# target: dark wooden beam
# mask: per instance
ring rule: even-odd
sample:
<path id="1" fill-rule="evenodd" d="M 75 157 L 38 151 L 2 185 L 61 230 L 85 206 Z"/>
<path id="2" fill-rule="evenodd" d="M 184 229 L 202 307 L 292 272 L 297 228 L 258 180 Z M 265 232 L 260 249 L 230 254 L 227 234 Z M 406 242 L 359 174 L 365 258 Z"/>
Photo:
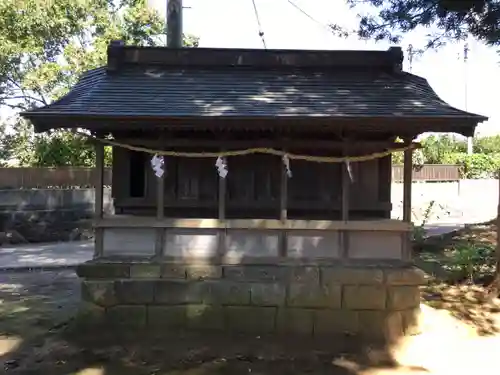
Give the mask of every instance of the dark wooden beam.
<path id="1" fill-rule="evenodd" d="M 219 176 L 218 183 L 218 219 L 221 221 L 225 221 L 226 203 L 227 177 L 223 178 Z"/>
<path id="2" fill-rule="evenodd" d="M 219 175 L 218 182 L 218 220 L 221 222 L 225 222 L 226 218 L 226 211 L 227 189 L 227 175 L 224 179 Z M 226 251 L 226 230 L 220 230 L 218 234 L 218 255 L 219 259 L 223 258 Z M 220 150 L 224 152 L 224 149 Z M 231 173 L 230 171 L 227 173 Z"/>
<path id="3" fill-rule="evenodd" d="M 286 141 L 263 139 L 253 140 L 234 140 L 228 139 L 224 141 L 213 139 L 179 138 L 167 138 L 163 143 L 166 148 L 188 147 L 199 148 L 205 147 L 208 148 L 218 148 L 223 144 L 225 148 L 230 149 L 263 148 L 274 148 L 279 149 L 283 148 L 292 149 L 308 148 L 321 149 L 343 149 L 343 142 L 313 139 L 295 140 L 290 140 Z M 408 145 L 408 143 L 402 143 L 383 141 L 357 141 L 350 147 L 354 150 L 368 147 L 382 151 L 386 149 L 402 148 Z M 147 139 L 125 138 L 123 139 L 118 139 L 117 142 L 139 146 L 148 147 L 153 147 L 158 144 L 158 139 Z"/>
<path id="4" fill-rule="evenodd" d="M 159 177 L 155 176 L 156 178 L 156 216 L 159 221 L 164 219 L 165 203 L 165 175 L 166 171 L 164 170 L 163 176 Z M 165 234 L 165 230 L 159 227 L 156 234 L 155 253 L 155 257 L 162 257 L 164 250 Z M 163 133 L 160 136 L 160 148 L 163 149 L 164 148 L 163 143 L 165 138 Z M 165 162 L 165 158 L 163 158 L 163 168 L 165 169 L 166 166 Z"/>
<path id="5" fill-rule="evenodd" d="M 342 163 L 341 184 L 342 199 L 341 210 L 341 216 L 343 221 L 347 221 L 349 218 L 349 210 L 351 182 L 347 163 Z M 343 145 L 343 152 L 342 150 L 343 155 L 349 155 L 352 149 L 352 144 L 346 141 Z"/>
<path id="6" fill-rule="evenodd" d="M 288 179 L 287 170 L 283 162 L 281 165 L 280 196 L 280 221 L 285 225 L 288 220 L 288 213 L 287 209 L 288 203 Z M 288 244 L 286 232 L 280 234 L 280 257 L 287 257 Z"/>
<path id="7" fill-rule="evenodd" d="M 95 213 L 94 211 L 95 220 L 100 220 L 103 216 L 104 201 L 103 197 L 104 175 L 104 143 L 97 141 L 95 143 L 96 160 L 94 189 L 95 187 Z M 97 258 L 103 256 L 104 249 L 103 248 L 103 230 L 98 228 L 97 228 L 95 232 L 95 243 L 94 258 Z"/>
<path id="8" fill-rule="evenodd" d="M 350 197 L 351 183 L 347 163 L 343 163 L 341 167 L 342 168 L 341 179 L 341 194 L 342 199 L 341 204 L 341 217 L 342 221 L 347 222 L 349 219 L 350 201 Z M 340 234 L 341 247 L 342 257 L 345 259 L 349 257 L 349 233 L 346 231 L 341 231 Z M 351 150 L 350 145 L 344 141 L 343 150 L 343 155 L 348 155 Z"/>
<path id="9" fill-rule="evenodd" d="M 412 179 L 413 167 L 412 158 L 413 150 L 409 149 L 404 152 L 403 180 L 403 221 L 411 222 L 412 212 L 412 205 L 411 201 L 412 199 Z"/>

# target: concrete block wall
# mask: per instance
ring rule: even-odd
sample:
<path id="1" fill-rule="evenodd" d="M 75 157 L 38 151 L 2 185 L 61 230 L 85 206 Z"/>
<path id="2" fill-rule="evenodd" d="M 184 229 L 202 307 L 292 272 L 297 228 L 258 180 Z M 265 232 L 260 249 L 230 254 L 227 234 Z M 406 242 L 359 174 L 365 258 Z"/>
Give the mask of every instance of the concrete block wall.
<path id="1" fill-rule="evenodd" d="M 29 242 L 48 242 L 69 240 L 75 229 L 90 229 L 90 220 L 93 216 L 94 212 L 95 196 L 94 189 L 28 189 L 24 190 L 0 190 L 0 232 L 15 230 Z M 113 207 L 110 189 L 105 189 L 104 199 L 105 203 L 104 208 L 106 213 L 113 213 Z"/>
<path id="2" fill-rule="evenodd" d="M 83 278 L 82 290 L 83 298 L 92 308 L 94 317 L 98 316 L 102 322 L 120 327 L 152 328 L 156 331 L 184 329 L 224 331 L 250 333 L 278 333 L 314 336 L 346 334 L 360 335 L 376 339 L 394 339 L 415 329 L 420 300 L 419 287 L 424 281 L 420 271 L 411 267 L 354 265 L 241 265 L 150 263 L 107 263 L 102 261 L 83 264 L 78 269 L 79 276 Z"/>

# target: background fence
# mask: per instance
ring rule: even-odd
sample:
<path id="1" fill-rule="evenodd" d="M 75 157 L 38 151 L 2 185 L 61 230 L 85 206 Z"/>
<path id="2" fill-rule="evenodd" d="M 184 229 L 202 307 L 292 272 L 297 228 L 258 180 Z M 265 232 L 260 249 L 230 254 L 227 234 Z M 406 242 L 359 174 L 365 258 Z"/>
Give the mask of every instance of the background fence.
<path id="1" fill-rule="evenodd" d="M 34 168 L 0 168 L 0 189 L 11 189 L 56 188 L 65 188 L 92 187 L 95 176 L 95 170 L 91 168 L 74 167 L 40 168 L 32 167 Z M 412 173 L 414 181 L 457 181 L 460 179 L 459 166 L 455 165 L 425 165 Z M 394 165 L 392 169 L 393 182 L 401 182 L 403 178 L 403 167 L 400 165 Z M 111 168 L 105 168 L 104 179 L 105 185 L 111 185 L 111 179 L 112 175 Z"/>
<path id="2" fill-rule="evenodd" d="M 92 187 L 95 180 L 95 168 L 71 167 L 43 168 L 32 167 L 34 168 L 0 168 L 0 189 L 23 189 L 44 188 L 67 188 Z M 104 175 L 104 185 L 111 185 L 111 168 L 105 168 Z"/>
<path id="3" fill-rule="evenodd" d="M 449 182 L 456 181 L 460 180 L 460 165 L 441 165 L 427 164 L 420 167 L 415 168 L 413 172 L 413 181 L 445 181 Z M 392 168 L 392 182 L 403 182 L 403 165 L 394 165 Z"/>

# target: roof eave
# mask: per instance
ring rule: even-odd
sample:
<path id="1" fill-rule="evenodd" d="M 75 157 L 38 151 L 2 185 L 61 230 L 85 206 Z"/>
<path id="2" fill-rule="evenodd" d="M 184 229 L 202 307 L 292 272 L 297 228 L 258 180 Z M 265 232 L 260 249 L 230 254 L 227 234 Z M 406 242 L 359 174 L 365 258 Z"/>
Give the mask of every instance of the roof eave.
<path id="1" fill-rule="evenodd" d="M 405 133 L 444 132 L 457 133 L 469 137 L 473 136 L 476 126 L 489 118 L 483 116 L 475 115 L 463 117 L 398 116 L 335 117 L 331 116 L 261 116 L 257 117 L 231 116 L 184 116 L 180 117 L 121 115 L 77 113 L 65 114 L 39 110 L 23 112 L 21 115 L 32 123 L 36 132 L 44 132 L 51 129 L 72 128 L 91 128 L 96 130 L 118 126 L 123 129 L 123 123 L 127 123 L 132 127 L 142 127 L 147 124 L 162 127 L 166 122 L 173 126 L 186 127 L 196 126 L 202 128 L 208 123 L 212 123 L 216 120 L 222 125 L 231 123 L 234 129 L 239 129 L 233 124 L 236 122 L 267 121 L 269 126 L 274 125 L 282 125 L 287 122 L 291 125 L 302 121 L 314 122 L 318 125 L 336 124 L 340 127 L 355 127 L 362 130 L 369 123 L 377 122 L 385 128 L 397 129 L 398 132 Z M 411 127 L 400 127 L 402 122 L 411 123 Z"/>

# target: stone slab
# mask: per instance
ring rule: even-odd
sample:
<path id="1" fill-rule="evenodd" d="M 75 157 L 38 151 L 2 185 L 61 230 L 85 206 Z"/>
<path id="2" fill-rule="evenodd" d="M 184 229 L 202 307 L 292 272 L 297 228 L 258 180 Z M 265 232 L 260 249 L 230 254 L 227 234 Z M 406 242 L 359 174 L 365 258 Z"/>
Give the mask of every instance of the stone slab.
<path id="1" fill-rule="evenodd" d="M 251 301 L 252 305 L 261 306 L 281 306 L 285 305 L 286 297 L 286 285 L 281 283 L 251 283 L 250 289 Z"/>
<path id="2" fill-rule="evenodd" d="M 176 330 L 185 328 L 187 325 L 187 321 L 186 306 L 181 305 L 175 306 L 169 306 L 151 305 L 147 307 L 147 318 L 148 326 L 159 329 L 163 328 Z"/>
<path id="3" fill-rule="evenodd" d="M 225 308 L 225 315 L 228 329 L 236 332 L 255 333 L 269 333 L 275 331 L 276 308 L 272 307 L 257 307 L 229 306 Z"/>
<path id="4" fill-rule="evenodd" d="M 130 267 L 128 264 L 116 263 L 96 263 L 91 261 L 80 265 L 76 268 L 76 272 L 79 277 L 87 279 L 99 279 L 103 278 L 108 279 L 115 279 L 128 278 L 130 275 Z"/>
<path id="5" fill-rule="evenodd" d="M 155 254 L 156 231 L 152 228 L 103 228 L 103 244 L 104 256 L 133 256 L 150 257 Z"/>
<path id="6" fill-rule="evenodd" d="M 359 332 L 359 316 L 357 311 L 341 310 L 335 310 L 324 309 L 315 311 L 314 326 L 314 336 L 322 336 L 332 334 L 346 334 L 351 335 Z"/>
<path id="7" fill-rule="evenodd" d="M 163 264 L 161 268 L 161 277 L 167 279 L 185 279 L 187 275 L 186 267 L 185 265 L 173 264 Z"/>
<path id="8" fill-rule="evenodd" d="M 200 304 L 206 302 L 210 295 L 209 285 L 204 282 L 194 282 L 175 280 L 162 280 L 155 282 L 154 297 L 155 304 L 167 304 L 171 305 L 182 304 Z"/>
<path id="9" fill-rule="evenodd" d="M 250 265 L 246 266 L 224 266 L 224 278 L 231 280 L 252 282 L 267 281 L 287 281 L 289 274 L 289 268 L 284 266 Z"/>
<path id="10" fill-rule="evenodd" d="M 383 231 L 361 231 L 357 232 L 349 232 L 349 249 L 348 256 L 352 259 L 385 259 L 400 260 L 403 258 L 401 233 L 397 232 Z"/>
<path id="11" fill-rule="evenodd" d="M 219 242 L 217 233 L 207 234 L 199 234 L 173 233 L 167 232 L 166 238 L 164 243 L 165 255 L 183 258 L 208 258 L 216 256 L 218 252 Z"/>
<path id="12" fill-rule="evenodd" d="M 205 283 L 209 289 L 209 294 L 205 297 L 207 298 L 206 302 L 211 304 L 220 305 L 250 305 L 250 284 L 231 281 L 229 280 L 206 281 Z"/>
<path id="13" fill-rule="evenodd" d="M 273 235 L 268 235 L 256 233 L 252 233 L 248 231 L 228 231 L 226 238 L 226 256 L 233 258 L 264 257 L 274 257 L 278 256 L 279 250 L 279 237 L 277 234 Z"/>
<path id="14" fill-rule="evenodd" d="M 137 328 L 146 327 L 147 315 L 146 305 L 138 305 L 134 306 L 120 305 L 121 306 L 116 306 L 106 309 L 106 319 L 109 324 L 113 326 L 117 326 L 129 328 Z"/>
<path id="15" fill-rule="evenodd" d="M 139 280 L 121 280 L 115 282 L 115 290 L 116 296 L 120 304 L 135 305 L 148 304 L 152 303 L 154 299 L 155 289 L 155 281 L 151 280 Z"/>
<path id="16" fill-rule="evenodd" d="M 358 311 L 359 321 L 359 334 L 374 339 L 380 339 L 386 341 L 392 341 L 403 336 L 403 324 L 401 312 L 371 311 Z"/>
<path id="17" fill-rule="evenodd" d="M 156 279 L 161 277 L 161 264 L 132 264 L 130 267 L 130 279 L 140 279 L 144 278 L 149 279 Z"/>
<path id="18" fill-rule="evenodd" d="M 277 313 L 276 322 L 276 328 L 279 333 L 288 334 L 298 333 L 299 334 L 312 335 L 314 326 L 314 316 L 315 310 L 310 309 L 290 308 L 279 308 Z"/>
<path id="19" fill-rule="evenodd" d="M 287 306 L 310 308 L 341 308 L 341 286 L 323 286 L 305 283 L 294 283 L 289 285 L 287 300 Z"/>
<path id="20" fill-rule="evenodd" d="M 368 268 L 338 267 L 340 266 L 332 267 L 321 267 L 321 272 L 322 282 L 327 285 L 332 284 L 339 285 L 337 284 L 348 285 L 367 285 L 382 284 L 384 280 L 384 275 L 382 269 L 372 268 Z"/>
<path id="21" fill-rule="evenodd" d="M 420 292 L 418 286 L 393 286 L 388 288 L 388 308 L 392 310 L 403 310 L 417 308 L 420 304 Z"/>
<path id="22" fill-rule="evenodd" d="M 386 290 L 384 286 L 370 285 L 355 285 L 357 286 L 348 285 L 343 288 L 343 296 L 342 307 L 351 310 L 386 310 Z"/>
<path id="23" fill-rule="evenodd" d="M 81 285 L 82 300 L 90 302 L 102 307 L 110 307 L 116 305 L 119 301 L 116 295 L 115 290 L 114 281 L 110 280 L 84 280 Z"/>
<path id="24" fill-rule="evenodd" d="M 220 331 L 225 329 L 225 321 L 223 307 L 211 305 L 203 304 L 201 305 L 190 305 L 186 307 L 187 324 L 187 328 L 190 328 L 200 330 L 211 330 Z"/>
<path id="25" fill-rule="evenodd" d="M 300 235 L 289 235 L 287 238 L 287 253 L 289 257 L 294 258 L 340 258 L 339 234 L 336 232 L 329 232 L 331 233 L 326 233 L 320 236 Z"/>
<path id="26" fill-rule="evenodd" d="M 320 281 L 320 271 L 319 267 L 315 266 L 294 266 L 296 267 L 291 267 L 290 272 L 290 282 L 306 283 L 310 283 L 319 285 Z"/>
<path id="27" fill-rule="evenodd" d="M 188 279 L 200 280 L 209 279 L 217 279 L 222 277 L 222 266 L 218 265 L 212 265 L 209 264 L 205 265 L 190 265 L 186 267 L 186 274 Z"/>
<path id="28" fill-rule="evenodd" d="M 402 268 L 386 269 L 385 271 L 386 283 L 390 285 L 414 285 L 416 286 L 425 284 L 425 274 L 422 270 L 415 267 L 410 267 L 406 268 Z"/>

